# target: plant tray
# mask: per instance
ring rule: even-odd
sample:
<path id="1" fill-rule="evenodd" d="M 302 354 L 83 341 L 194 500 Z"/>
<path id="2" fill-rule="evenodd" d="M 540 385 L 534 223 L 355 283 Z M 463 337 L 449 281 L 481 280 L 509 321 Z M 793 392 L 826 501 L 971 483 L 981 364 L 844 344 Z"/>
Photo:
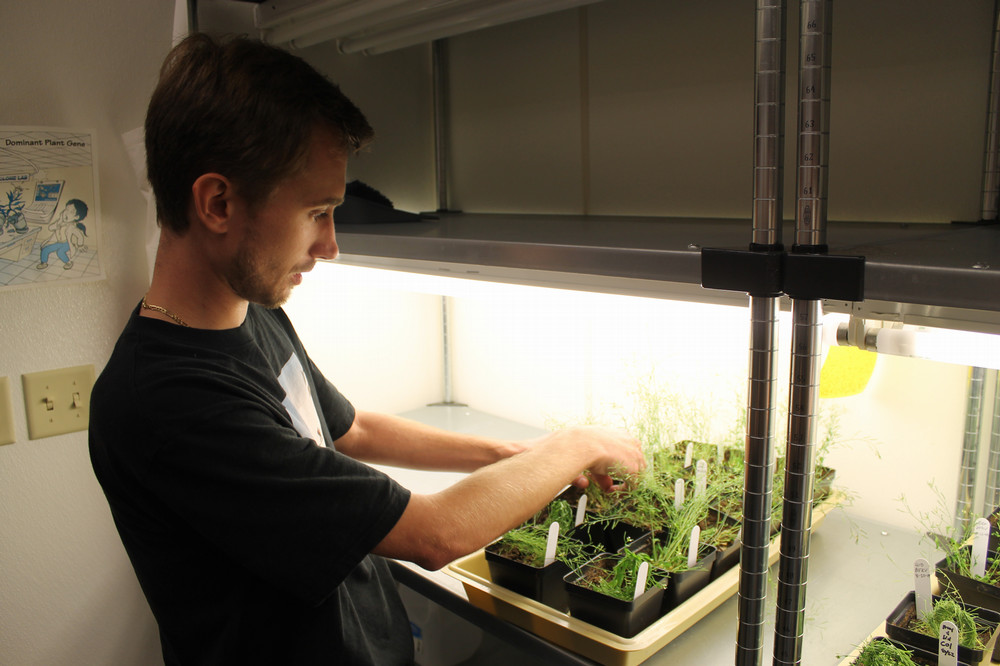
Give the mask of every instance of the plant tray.
<path id="1" fill-rule="evenodd" d="M 462 583 L 471 604 L 556 644 L 607 666 L 633 666 L 644 662 L 736 593 L 739 581 L 739 567 L 730 569 L 683 603 L 631 638 L 624 637 L 598 627 L 495 584 L 491 579 L 483 550 L 454 561 L 444 571 Z M 835 493 L 812 509 L 812 527 L 816 528 L 830 511 L 842 502 L 842 494 Z M 774 540 L 769 549 L 769 563 L 774 564 L 779 558 L 779 541 Z"/>

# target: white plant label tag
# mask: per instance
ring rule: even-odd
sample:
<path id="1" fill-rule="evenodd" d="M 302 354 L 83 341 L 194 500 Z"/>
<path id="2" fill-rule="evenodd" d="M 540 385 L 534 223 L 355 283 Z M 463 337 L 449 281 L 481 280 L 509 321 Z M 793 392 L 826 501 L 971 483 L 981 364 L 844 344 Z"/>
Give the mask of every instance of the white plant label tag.
<path id="1" fill-rule="evenodd" d="M 696 498 L 700 498 L 705 494 L 707 487 L 707 462 L 704 460 L 698 460 L 696 464 L 696 472 L 695 495 Z"/>
<path id="2" fill-rule="evenodd" d="M 587 495 L 583 494 L 579 499 L 576 510 L 574 526 L 578 526 L 582 524 L 584 520 L 587 503 Z"/>
<path id="3" fill-rule="evenodd" d="M 698 556 L 700 537 L 700 526 L 696 525 L 692 528 L 688 550 L 688 568 L 694 568 L 698 560 Z"/>
<path id="4" fill-rule="evenodd" d="M 688 468 L 692 465 L 693 455 L 693 442 L 688 442 L 686 446 L 684 464 L 684 469 Z"/>
<path id="5" fill-rule="evenodd" d="M 645 592 L 648 575 L 649 563 L 646 561 L 641 562 L 637 571 L 635 589 L 633 599 L 637 599 Z"/>
<path id="6" fill-rule="evenodd" d="M 958 666 L 958 630 L 956 624 L 951 621 L 943 621 L 940 626 L 940 630 L 938 648 L 938 666 Z"/>
<path id="7" fill-rule="evenodd" d="M 922 620 L 931 612 L 932 606 L 931 577 L 931 568 L 929 562 L 924 558 L 917 558 L 914 563 L 914 582 L 916 614 L 918 619 Z"/>
<path id="8" fill-rule="evenodd" d="M 978 518 L 974 524 L 974 536 L 972 548 L 971 571 L 974 576 L 985 576 L 987 557 L 987 551 L 990 526 L 989 521 L 985 518 Z"/>
<path id="9" fill-rule="evenodd" d="M 555 560 L 560 526 L 558 522 L 554 522 L 550 524 L 547 538 L 544 562 L 544 566 L 550 566 Z"/>
<path id="10" fill-rule="evenodd" d="M 677 479 L 675 482 L 675 491 L 674 506 L 677 511 L 683 506 L 684 502 L 684 483 L 683 479 Z"/>

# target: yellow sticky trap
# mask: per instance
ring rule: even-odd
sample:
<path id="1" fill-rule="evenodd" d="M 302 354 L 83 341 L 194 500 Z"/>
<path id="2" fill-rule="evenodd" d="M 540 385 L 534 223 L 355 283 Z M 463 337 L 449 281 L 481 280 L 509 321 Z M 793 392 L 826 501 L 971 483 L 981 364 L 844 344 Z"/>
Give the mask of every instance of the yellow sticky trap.
<path id="1" fill-rule="evenodd" d="M 876 353 L 848 346 L 835 346 L 830 348 L 826 359 L 823 364 L 820 375 L 820 398 L 835 398 L 856 395 L 863 391 L 872 375 L 877 357 Z"/>

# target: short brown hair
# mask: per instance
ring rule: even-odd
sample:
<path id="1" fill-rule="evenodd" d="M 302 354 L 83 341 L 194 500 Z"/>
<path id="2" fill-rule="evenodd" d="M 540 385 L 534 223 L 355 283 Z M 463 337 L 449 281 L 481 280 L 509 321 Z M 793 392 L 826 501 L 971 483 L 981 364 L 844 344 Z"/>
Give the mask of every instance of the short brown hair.
<path id="1" fill-rule="evenodd" d="M 279 182 L 303 165 L 314 129 L 322 126 L 342 138 L 345 151 L 356 152 L 372 140 L 374 133 L 361 111 L 334 85 L 302 59 L 260 41 L 242 37 L 219 40 L 204 34 L 193 34 L 174 47 L 165 60 L 147 110 L 145 133 L 148 177 L 156 197 L 158 223 L 182 234 L 188 227 L 188 210 L 193 182 L 202 174 L 215 172 L 230 178 L 250 207 L 261 203 Z"/>

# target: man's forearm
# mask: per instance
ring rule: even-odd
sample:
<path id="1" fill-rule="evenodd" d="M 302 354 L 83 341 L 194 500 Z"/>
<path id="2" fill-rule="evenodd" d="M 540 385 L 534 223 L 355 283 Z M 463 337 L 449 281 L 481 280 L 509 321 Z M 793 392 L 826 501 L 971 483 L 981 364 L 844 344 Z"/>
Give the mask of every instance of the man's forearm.
<path id="1" fill-rule="evenodd" d="M 634 441 L 619 431 L 580 428 L 551 434 L 523 452 L 477 471 L 443 491 L 432 495 L 414 495 L 395 528 L 376 549 L 376 553 L 416 562 L 428 568 L 435 569 L 458 557 L 478 549 L 533 515 L 586 468 L 600 476 L 606 476 L 619 464 L 626 473 L 634 473 L 643 466 L 642 452 Z"/>
<path id="2" fill-rule="evenodd" d="M 383 464 L 426 470 L 470 472 L 523 451 L 527 447 L 520 443 L 451 432 L 398 417 L 378 413 L 359 411 L 349 432 L 335 443 L 338 450 L 364 462 Z"/>

